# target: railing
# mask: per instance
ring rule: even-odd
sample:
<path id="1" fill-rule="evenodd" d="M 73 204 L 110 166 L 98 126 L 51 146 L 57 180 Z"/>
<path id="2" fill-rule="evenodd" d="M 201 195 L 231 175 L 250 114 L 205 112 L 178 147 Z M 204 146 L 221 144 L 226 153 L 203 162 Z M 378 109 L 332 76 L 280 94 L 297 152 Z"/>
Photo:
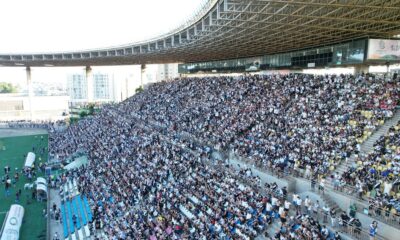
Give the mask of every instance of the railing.
<path id="1" fill-rule="evenodd" d="M 396 228 L 400 227 L 400 214 L 396 212 L 397 213 L 393 213 L 382 208 L 374 205 L 370 203 L 368 204 L 357 202 L 353 203 L 355 204 L 357 208 L 357 212 L 367 215 L 371 217 Z"/>
<path id="2" fill-rule="evenodd" d="M 343 232 L 347 234 L 356 239 L 361 240 L 367 240 L 371 239 L 370 236 L 369 231 L 367 230 L 369 227 L 368 225 L 367 228 L 363 228 L 362 226 L 357 226 L 353 223 L 351 222 L 343 221 L 343 224 L 341 225 L 336 226 L 332 229 L 334 229 L 339 232 Z M 376 235 L 375 238 L 377 240 L 385 240 L 385 238 L 379 235 Z M 337 221 L 339 218 L 340 217 L 337 217 Z M 324 214 L 326 213 L 321 213 Z"/>
<path id="3" fill-rule="evenodd" d="M 367 240 L 371 238 L 367 229 L 361 227 L 357 227 L 353 222 L 341 221 L 344 223 L 341 225 L 339 225 L 339 217 L 336 217 L 336 222 L 335 226 L 330 225 L 330 228 L 335 230 L 336 231 L 341 232 L 345 232 L 346 234 L 351 236 L 356 239 L 361 240 Z M 224 168 L 223 170 L 228 172 L 237 179 L 245 184 L 250 186 L 254 188 L 265 192 L 265 190 L 260 186 L 246 178 L 235 173 L 232 169 L 228 168 Z M 328 212 L 324 212 L 322 209 L 318 209 L 317 214 L 313 217 L 316 217 L 317 221 L 321 221 L 320 220 L 324 223 L 328 223 L 329 222 L 329 218 L 330 216 Z M 375 239 L 382 240 L 383 240 L 386 239 L 379 235 L 377 235 Z M 223 166 L 216 166 L 222 170 Z M 328 225 L 330 224 L 325 224 Z"/>
<path id="4" fill-rule="evenodd" d="M 242 163 L 247 165 L 252 166 L 260 170 L 273 176 L 275 176 L 279 178 L 283 178 L 287 180 L 289 180 L 290 176 L 293 172 L 293 169 L 288 168 L 286 167 L 283 169 L 281 169 L 277 166 L 265 166 L 264 164 L 256 162 L 253 160 L 239 156 L 232 151 L 231 151 L 229 156 L 233 156 L 237 160 Z"/>

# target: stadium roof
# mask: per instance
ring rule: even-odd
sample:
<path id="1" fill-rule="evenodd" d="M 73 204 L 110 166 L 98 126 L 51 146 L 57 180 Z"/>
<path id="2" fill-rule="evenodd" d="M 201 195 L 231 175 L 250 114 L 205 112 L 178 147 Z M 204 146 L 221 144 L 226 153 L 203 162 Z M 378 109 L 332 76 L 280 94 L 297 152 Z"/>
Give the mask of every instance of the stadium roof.
<path id="1" fill-rule="evenodd" d="M 190 21 L 167 34 L 147 41 L 130 44 L 123 46 L 72 52 L 24 54 L 0 54 L 0 66 L 75 66 L 139 64 L 206 61 L 235 58 L 258 56 L 331 44 L 364 37 L 375 38 L 390 38 L 400 33 L 400 0 L 209 0 L 201 11 L 194 15 Z"/>

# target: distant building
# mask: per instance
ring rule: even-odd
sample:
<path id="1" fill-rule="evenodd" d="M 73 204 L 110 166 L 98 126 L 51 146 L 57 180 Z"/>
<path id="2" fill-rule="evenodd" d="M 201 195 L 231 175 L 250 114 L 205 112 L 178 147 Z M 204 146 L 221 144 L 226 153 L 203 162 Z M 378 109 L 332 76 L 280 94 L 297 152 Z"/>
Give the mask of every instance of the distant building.
<path id="1" fill-rule="evenodd" d="M 72 102 L 79 102 L 79 101 L 83 102 L 87 101 L 87 90 L 88 90 L 87 86 L 87 82 L 86 78 L 84 74 L 73 74 L 68 76 L 67 85 L 67 89 L 68 95 L 69 95 Z"/>
<path id="2" fill-rule="evenodd" d="M 107 74 L 97 73 L 98 74 L 93 74 L 93 84 L 94 84 L 93 88 L 94 94 L 93 94 L 95 102 L 96 101 L 116 101 L 115 97 L 114 96 L 114 92 L 115 86 L 113 77 Z"/>
<path id="3" fill-rule="evenodd" d="M 158 67 L 156 77 L 157 82 L 165 80 L 170 80 L 179 77 L 178 68 L 178 64 L 159 64 Z"/>
<path id="4" fill-rule="evenodd" d="M 86 78 L 86 75 L 82 73 L 83 74 L 73 74 L 68 76 L 67 85 L 68 90 L 67 91 L 70 97 L 71 105 L 75 105 L 84 104 L 91 102 L 119 102 L 122 98 L 115 92 L 119 88 L 116 83 L 112 74 L 99 73 L 95 73 L 92 75 L 93 81 L 91 81 L 92 86 L 88 86 L 88 82 Z M 88 99 L 90 95 L 93 99 Z"/>

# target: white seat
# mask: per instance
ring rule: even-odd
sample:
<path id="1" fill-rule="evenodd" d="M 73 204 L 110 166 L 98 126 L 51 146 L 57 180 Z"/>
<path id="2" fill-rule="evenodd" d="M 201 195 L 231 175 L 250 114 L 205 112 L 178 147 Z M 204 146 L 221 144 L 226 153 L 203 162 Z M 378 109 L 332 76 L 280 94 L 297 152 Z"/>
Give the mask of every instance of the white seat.
<path id="1" fill-rule="evenodd" d="M 86 237 L 90 237 L 91 235 L 90 230 L 88 225 L 85 225 L 83 229 L 84 229 L 85 235 Z"/>
<path id="2" fill-rule="evenodd" d="M 83 240 L 84 238 L 83 232 L 82 228 L 78 230 L 78 235 L 80 240 Z"/>
<path id="3" fill-rule="evenodd" d="M 67 184 L 64 184 L 64 192 L 67 196 L 68 192 L 68 188 Z"/>
<path id="4" fill-rule="evenodd" d="M 75 177 L 73 180 L 73 185 L 75 189 L 77 187 L 77 183 Z"/>
<path id="5" fill-rule="evenodd" d="M 184 215 L 190 219 L 192 219 L 196 217 L 185 207 L 181 205 L 180 204 L 179 208 Z"/>
<path id="6" fill-rule="evenodd" d="M 78 195 L 79 194 L 77 184 L 77 182 L 75 178 L 73 180 L 73 184 L 74 194 Z"/>
<path id="7" fill-rule="evenodd" d="M 191 201 L 195 203 L 195 204 L 199 204 L 199 200 L 194 196 L 188 197 L 191 199 L 189 200 L 193 200 Z"/>
<path id="8" fill-rule="evenodd" d="M 72 240 L 77 240 L 75 233 L 71 235 Z"/>
<path id="9" fill-rule="evenodd" d="M 73 194 L 73 187 L 70 181 L 68 181 L 68 186 L 70 195 L 71 194 Z"/>

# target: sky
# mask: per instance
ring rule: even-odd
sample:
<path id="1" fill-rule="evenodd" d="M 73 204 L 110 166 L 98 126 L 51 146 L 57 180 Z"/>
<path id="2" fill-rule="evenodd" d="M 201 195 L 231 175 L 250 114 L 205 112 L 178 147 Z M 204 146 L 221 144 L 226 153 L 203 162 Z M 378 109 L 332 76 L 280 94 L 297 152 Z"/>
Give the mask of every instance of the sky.
<path id="1" fill-rule="evenodd" d="M 0 0 L 0 28 L 1 32 L 0 43 L 0 53 L 26 53 L 47 52 L 68 51 L 89 49 L 122 45 L 144 40 L 161 35 L 170 31 L 182 24 L 185 20 L 190 18 L 201 6 L 206 0 Z"/>
<path id="2" fill-rule="evenodd" d="M 0 0 L 0 54 L 15 53 L 39 53 L 81 50 L 123 45 L 159 36 L 176 28 L 192 17 L 194 13 L 200 9 L 205 0 Z M 78 73 L 83 73 L 84 67 L 67 68 L 69 67 L 53 68 L 41 67 L 43 68 L 32 68 L 32 82 L 66 82 L 67 74 Z M 26 85 L 25 67 L 0 67 L 0 82 L 11 82 L 17 85 Z M 111 72 L 115 75 L 119 75 L 123 78 L 132 74 L 136 75 L 140 74 L 140 66 L 122 66 L 120 67 L 94 67 L 93 71 Z M 149 67 L 148 72 L 155 71 L 155 68 Z"/>

